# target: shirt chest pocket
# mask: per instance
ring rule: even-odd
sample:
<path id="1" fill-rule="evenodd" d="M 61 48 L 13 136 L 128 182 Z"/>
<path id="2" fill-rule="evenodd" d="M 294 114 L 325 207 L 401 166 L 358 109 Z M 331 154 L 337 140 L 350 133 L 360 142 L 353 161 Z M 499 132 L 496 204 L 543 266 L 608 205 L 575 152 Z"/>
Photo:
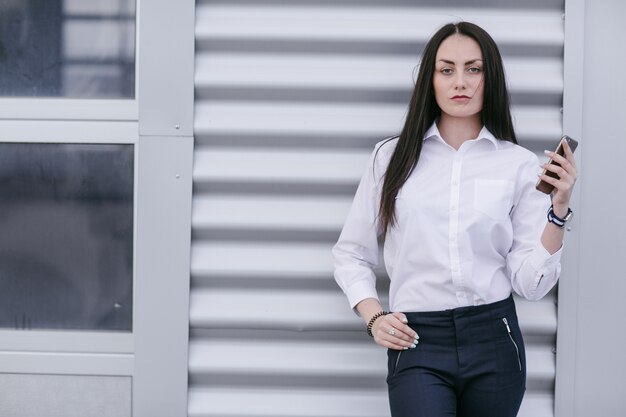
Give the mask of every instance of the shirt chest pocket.
<path id="1" fill-rule="evenodd" d="M 476 180 L 474 188 L 474 209 L 480 212 L 495 220 L 501 220 L 507 217 L 511 211 L 514 186 L 513 181 L 503 180 Z"/>

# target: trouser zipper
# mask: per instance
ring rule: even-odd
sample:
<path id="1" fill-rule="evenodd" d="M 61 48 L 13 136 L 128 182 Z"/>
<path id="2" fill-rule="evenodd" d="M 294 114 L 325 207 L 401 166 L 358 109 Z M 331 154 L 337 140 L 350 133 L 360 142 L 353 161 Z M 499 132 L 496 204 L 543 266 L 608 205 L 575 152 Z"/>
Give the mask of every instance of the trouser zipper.
<path id="1" fill-rule="evenodd" d="M 507 320 L 506 317 L 501 319 L 504 323 L 506 327 L 509 337 L 515 348 L 517 353 L 517 357 L 519 369 L 521 372 L 522 368 L 520 357 L 520 354 L 518 346 L 514 340 L 512 336 L 510 328 Z"/>
<path id="2" fill-rule="evenodd" d="M 393 372 L 393 376 L 395 376 L 397 371 L 398 364 L 401 356 L 403 352 L 404 351 L 399 351 L 398 355 L 396 359 L 394 368 Z"/>

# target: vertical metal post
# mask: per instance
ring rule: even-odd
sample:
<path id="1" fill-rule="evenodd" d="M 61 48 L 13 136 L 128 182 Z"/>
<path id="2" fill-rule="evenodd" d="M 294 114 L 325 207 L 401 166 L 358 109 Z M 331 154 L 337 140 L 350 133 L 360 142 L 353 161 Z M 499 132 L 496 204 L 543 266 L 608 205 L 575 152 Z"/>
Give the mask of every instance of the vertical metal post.
<path id="1" fill-rule="evenodd" d="M 556 417 L 574 416 L 574 396 L 576 372 L 576 348 L 579 270 L 580 234 L 579 224 L 581 215 L 568 227 L 565 239 L 566 248 L 562 260 L 563 268 L 558 290 L 558 316 L 555 400 L 555 413 Z M 583 103 L 584 31 L 584 18 L 585 0 L 566 0 L 564 19 L 564 82 L 563 105 L 563 132 L 581 141 L 581 147 L 575 154 L 580 166 L 584 152 L 585 138 L 582 137 Z M 576 212 L 580 206 L 580 183 L 573 195 L 571 204 Z"/>
<path id="2" fill-rule="evenodd" d="M 138 24 L 138 92 L 139 120 L 136 267 L 135 309 L 135 372 L 133 382 L 133 415 L 137 417 L 170 416 L 187 416 L 188 373 L 189 293 L 193 143 L 194 53 L 195 1 L 189 0 L 173 2 L 165 0 L 139 1 Z"/>

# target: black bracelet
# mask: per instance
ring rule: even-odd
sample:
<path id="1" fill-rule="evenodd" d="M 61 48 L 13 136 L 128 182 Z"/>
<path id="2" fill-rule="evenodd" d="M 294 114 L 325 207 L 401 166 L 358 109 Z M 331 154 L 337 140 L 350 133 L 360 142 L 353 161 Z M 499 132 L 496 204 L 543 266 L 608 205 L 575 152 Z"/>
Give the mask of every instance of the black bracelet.
<path id="1" fill-rule="evenodd" d="M 367 325 L 367 334 L 371 337 L 373 337 L 372 330 L 373 325 L 374 323 L 378 318 L 391 313 L 388 312 L 383 310 L 375 314 L 369 321 Z"/>

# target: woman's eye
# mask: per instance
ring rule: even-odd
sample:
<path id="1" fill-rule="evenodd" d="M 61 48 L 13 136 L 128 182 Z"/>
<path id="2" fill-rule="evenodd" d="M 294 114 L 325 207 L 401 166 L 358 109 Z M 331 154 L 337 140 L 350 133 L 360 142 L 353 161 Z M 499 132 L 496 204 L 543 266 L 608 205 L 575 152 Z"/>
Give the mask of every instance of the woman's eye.
<path id="1" fill-rule="evenodd" d="M 481 68 L 477 67 L 470 67 L 469 69 L 468 67 L 468 72 L 473 73 L 479 73 L 481 72 Z"/>
<path id="2" fill-rule="evenodd" d="M 444 68 L 439 71 L 443 74 L 450 74 L 452 73 L 452 69 L 448 68 Z"/>

